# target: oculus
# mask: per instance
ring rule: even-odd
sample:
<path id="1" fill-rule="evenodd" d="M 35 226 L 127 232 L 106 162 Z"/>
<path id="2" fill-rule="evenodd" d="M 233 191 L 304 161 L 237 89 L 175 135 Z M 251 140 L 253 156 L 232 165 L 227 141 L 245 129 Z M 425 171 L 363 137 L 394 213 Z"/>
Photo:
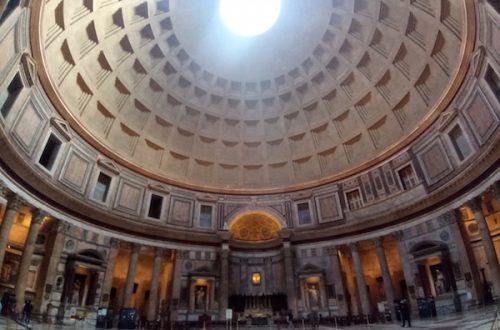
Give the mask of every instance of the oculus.
<path id="1" fill-rule="evenodd" d="M 249 37 L 257 36 L 269 30 L 276 22 L 280 14 L 281 8 L 281 0 L 220 0 L 219 5 L 219 15 L 226 28 L 233 33 L 240 36 Z"/>

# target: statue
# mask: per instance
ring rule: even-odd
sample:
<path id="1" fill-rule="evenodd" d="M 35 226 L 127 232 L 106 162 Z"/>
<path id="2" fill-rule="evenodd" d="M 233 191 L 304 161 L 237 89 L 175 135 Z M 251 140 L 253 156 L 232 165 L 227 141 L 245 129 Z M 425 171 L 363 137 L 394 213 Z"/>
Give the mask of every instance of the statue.
<path id="1" fill-rule="evenodd" d="M 315 307 L 319 307 L 319 289 L 317 284 L 308 284 L 307 289 L 308 290 L 310 306 L 311 308 Z"/>
<path id="2" fill-rule="evenodd" d="M 446 292 L 445 278 L 443 274 L 440 270 L 436 270 L 436 282 L 435 280 L 436 288 L 436 293 L 438 294 L 442 294 Z"/>
<path id="3" fill-rule="evenodd" d="M 207 287 L 205 286 L 197 286 L 195 292 L 195 308 L 199 310 L 205 310 L 206 308 L 206 295 Z"/>
<path id="4" fill-rule="evenodd" d="M 80 289 L 81 285 L 79 280 L 78 279 L 73 283 L 73 287 L 71 292 L 71 296 L 70 303 L 74 305 L 79 305 L 80 303 Z"/>

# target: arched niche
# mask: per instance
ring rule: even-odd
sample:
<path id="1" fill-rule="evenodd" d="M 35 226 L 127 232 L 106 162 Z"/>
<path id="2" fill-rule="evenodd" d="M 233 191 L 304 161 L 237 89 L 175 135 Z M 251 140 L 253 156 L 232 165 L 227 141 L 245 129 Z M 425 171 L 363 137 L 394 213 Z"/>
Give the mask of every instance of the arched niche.
<path id="1" fill-rule="evenodd" d="M 277 239 L 282 228 L 287 227 L 281 218 L 266 210 L 245 210 L 234 215 L 228 222 L 228 228 L 232 235 L 232 239 L 237 241 L 256 242 L 270 241 L 271 240 Z"/>

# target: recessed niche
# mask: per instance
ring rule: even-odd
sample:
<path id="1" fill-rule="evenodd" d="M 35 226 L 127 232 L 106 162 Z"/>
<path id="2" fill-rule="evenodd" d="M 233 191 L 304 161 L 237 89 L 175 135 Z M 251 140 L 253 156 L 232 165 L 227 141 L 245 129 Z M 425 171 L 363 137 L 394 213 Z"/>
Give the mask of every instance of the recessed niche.
<path id="1" fill-rule="evenodd" d="M 0 95 L 0 101 L 1 107 L 0 111 L 1 115 L 5 118 L 7 117 L 12 107 L 23 88 L 24 87 L 19 74 L 18 72 L 8 86 L 6 91 L 3 91 Z"/>
<path id="2" fill-rule="evenodd" d="M 101 172 L 98 176 L 94 189 L 92 197 L 94 200 L 105 203 L 109 192 L 109 191 L 112 179 L 109 175 L 106 174 Z"/>
<path id="3" fill-rule="evenodd" d="M 62 143 L 54 134 L 50 134 L 50 135 L 47 141 L 39 159 L 38 163 L 48 170 L 50 171 L 52 170 L 60 150 Z"/>
<path id="4" fill-rule="evenodd" d="M 155 194 L 151 194 L 149 208 L 148 213 L 148 217 L 156 219 L 160 219 L 162 211 L 163 201 L 163 197 Z"/>

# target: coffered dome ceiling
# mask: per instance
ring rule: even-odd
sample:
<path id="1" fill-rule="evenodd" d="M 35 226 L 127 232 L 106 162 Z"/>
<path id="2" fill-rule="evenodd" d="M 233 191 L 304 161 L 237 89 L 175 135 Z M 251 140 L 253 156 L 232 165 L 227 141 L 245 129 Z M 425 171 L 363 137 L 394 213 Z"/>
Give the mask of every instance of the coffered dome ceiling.
<path id="1" fill-rule="evenodd" d="M 281 14 L 275 26 L 261 36 L 240 39 L 225 30 L 218 16 L 218 1 L 200 0 L 48 0 L 36 2 L 38 14 L 34 28 L 39 32 L 32 44 L 39 57 L 40 78 L 52 101 L 63 115 L 83 137 L 121 164 L 167 182 L 207 190 L 242 191 L 249 192 L 296 189 L 342 178 L 384 159 L 404 147 L 435 119 L 457 89 L 464 72 L 465 45 L 468 38 L 466 0 L 325 0 L 301 1 L 283 0 Z"/>

